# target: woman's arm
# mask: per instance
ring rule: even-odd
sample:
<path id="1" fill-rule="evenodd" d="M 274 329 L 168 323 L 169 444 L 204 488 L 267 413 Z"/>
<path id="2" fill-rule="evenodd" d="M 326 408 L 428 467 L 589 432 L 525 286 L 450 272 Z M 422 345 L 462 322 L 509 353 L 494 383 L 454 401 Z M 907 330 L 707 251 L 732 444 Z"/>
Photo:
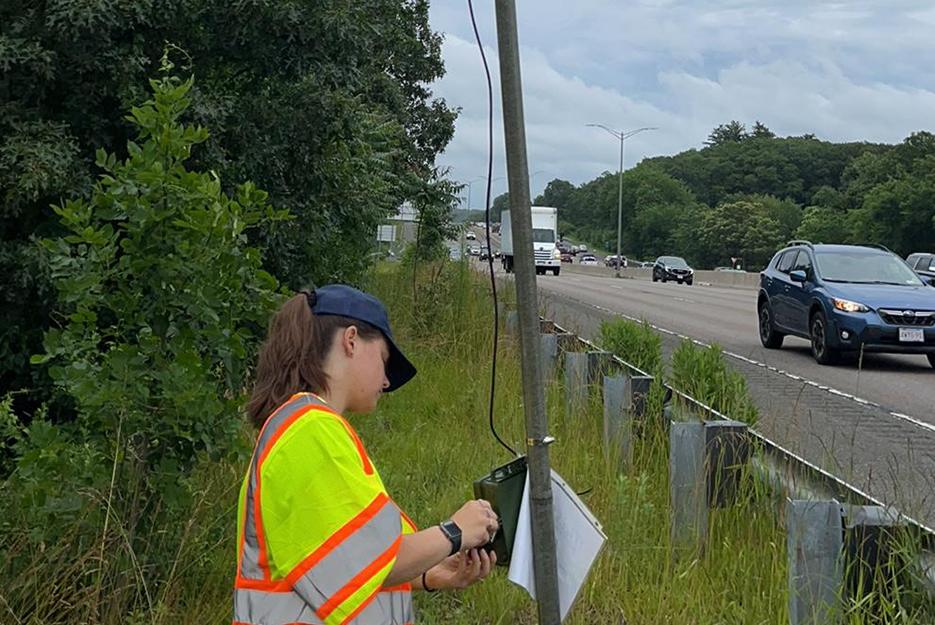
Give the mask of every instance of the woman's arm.
<path id="1" fill-rule="evenodd" d="M 419 532 L 402 536 L 401 543 L 394 566 L 383 583 L 383 587 L 392 587 L 409 582 L 448 557 L 451 550 L 451 543 L 437 525 Z"/>

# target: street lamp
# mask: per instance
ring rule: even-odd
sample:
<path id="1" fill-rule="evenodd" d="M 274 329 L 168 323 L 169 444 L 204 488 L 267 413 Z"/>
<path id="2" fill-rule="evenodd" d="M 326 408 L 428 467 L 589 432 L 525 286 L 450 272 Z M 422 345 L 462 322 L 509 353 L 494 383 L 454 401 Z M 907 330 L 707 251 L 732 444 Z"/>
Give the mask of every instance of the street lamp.
<path id="1" fill-rule="evenodd" d="M 625 132 L 615 130 L 601 124 L 585 124 L 589 127 L 597 127 L 603 129 L 619 139 L 620 143 L 620 155 L 618 176 L 619 180 L 618 189 L 618 213 L 617 236 L 617 248 L 615 265 L 616 269 L 615 277 L 620 278 L 622 217 L 622 195 L 623 179 L 622 179 L 624 160 L 624 148 L 625 140 L 641 132 L 648 130 L 657 130 L 657 127 L 645 127 Z"/>

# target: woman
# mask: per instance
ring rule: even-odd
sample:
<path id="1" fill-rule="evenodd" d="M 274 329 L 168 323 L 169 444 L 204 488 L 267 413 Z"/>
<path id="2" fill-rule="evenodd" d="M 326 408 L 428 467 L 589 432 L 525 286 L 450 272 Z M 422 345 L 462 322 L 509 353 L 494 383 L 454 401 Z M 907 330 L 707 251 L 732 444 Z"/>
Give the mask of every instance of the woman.
<path id="1" fill-rule="evenodd" d="M 292 296 L 272 319 L 267 340 L 261 349 L 255 385 L 247 410 L 261 432 L 241 490 L 238 514 L 238 570 L 235 585 L 234 622 L 264 625 L 303 623 L 373 625 L 407 624 L 413 621 L 411 589 L 433 590 L 465 587 L 488 575 L 497 558 L 480 548 L 491 541 L 499 526 L 488 501 L 468 501 L 448 521 L 420 532 L 391 499 L 355 431 L 341 415 L 372 412 L 382 394 L 400 388 L 417 372 L 393 341 L 385 308 L 379 300 L 345 285 L 331 285 Z"/>

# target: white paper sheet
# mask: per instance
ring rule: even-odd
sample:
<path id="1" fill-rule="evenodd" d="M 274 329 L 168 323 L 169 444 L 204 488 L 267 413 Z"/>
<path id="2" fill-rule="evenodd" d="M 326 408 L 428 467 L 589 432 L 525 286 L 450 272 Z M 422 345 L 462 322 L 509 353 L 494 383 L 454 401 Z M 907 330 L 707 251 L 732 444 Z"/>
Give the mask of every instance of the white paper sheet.
<path id="1" fill-rule="evenodd" d="M 585 505 L 557 473 L 552 471 L 553 516 L 554 520 L 561 620 L 565 619 L 606 539 L 601 526 Z M 523 588 L 535 599 L 535 585 L 530 517 L 529 478 L 527 473 L 507 579 Z"/>

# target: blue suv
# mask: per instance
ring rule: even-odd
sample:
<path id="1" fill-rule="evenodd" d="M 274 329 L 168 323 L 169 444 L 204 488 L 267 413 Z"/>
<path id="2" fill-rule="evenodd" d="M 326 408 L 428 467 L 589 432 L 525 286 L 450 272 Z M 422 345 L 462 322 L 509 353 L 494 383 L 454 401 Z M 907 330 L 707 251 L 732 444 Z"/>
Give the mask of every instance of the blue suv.
<path id="1" fill-rule="evenodd" d="M 814 359 L 821 364 L 834 364 L 842 355 L 866 352 L 925 354 L 931 366 L 935 368 L 935 288 L 926 285 L 902 259 L 881 246 L 822 245 L 803 241 L 791 241 L 786 248 L 778 252 L 761 274 L 758 301 L 759 335 L 764 348 L 779 349 L 786 334 L 810 339 Z"/>

